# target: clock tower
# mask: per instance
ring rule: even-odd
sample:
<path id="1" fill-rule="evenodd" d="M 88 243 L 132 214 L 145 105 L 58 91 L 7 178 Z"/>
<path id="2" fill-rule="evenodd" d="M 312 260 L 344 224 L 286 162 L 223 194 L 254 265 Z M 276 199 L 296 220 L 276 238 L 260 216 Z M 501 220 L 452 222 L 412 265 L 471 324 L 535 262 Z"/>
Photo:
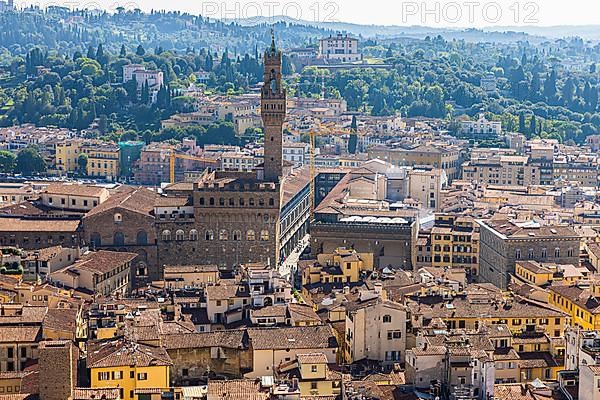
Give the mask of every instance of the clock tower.
<path id="1" fill-rule="evenodd" d="M 282 176 L 283 165 L 282 161 L 282 140 L 283 142 L 282 129 L 286 114 L 286 91 L 282 88 L 281 77 L 282 55 L 281 51 L 276 49 L 273 31 L 271 31 L 272 40 L 271 45 L 264 53 L 264 82 L 261 92 L 261 114 L 264 130 L 264 180 L 274 182 L 278 182 Z"/>

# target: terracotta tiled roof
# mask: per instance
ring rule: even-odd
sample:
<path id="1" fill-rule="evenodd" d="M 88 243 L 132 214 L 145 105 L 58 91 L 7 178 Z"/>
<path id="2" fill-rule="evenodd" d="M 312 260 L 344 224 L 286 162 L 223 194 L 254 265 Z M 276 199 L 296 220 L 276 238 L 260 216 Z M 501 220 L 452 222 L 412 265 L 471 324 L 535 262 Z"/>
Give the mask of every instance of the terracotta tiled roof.
<path id="1" fill-rule="evenodd" d="M 247 336 L 245 330 L 226 330 L 219 331 L 200 333 L 174 334 L 162 335 L 162 345 L 168 350 L 194 348 L 220 347 L 237 349 L 246 347 L 247 343 Z"/>
<path id="2" fill-rule="evenodd" d="M 150 215 L 153 211 L 156 200 L 159 196 L 157 193 L 149 189 L 141 187 L 136 188 L 125 186 L 110 196 L 106 201 L 100 204 L 87 213 L 84 219 L 104 212 L 110 210 L 119 208 L 147 215 Z"/>
<path id="3" fill-rule="evenodd" d="M 319 317 L 311 306 L 295 303 L 288 303 L 287 307 L 291 318 L 296 321 L 320 321 Z"/>
<path id="4" fill-rule="evenodd" d="M 424 348 L 417 347 L 412 349 L 413 354 L 416 356 L 423 356 L 440 355 L 444 355 L 446 354 L 446 350 L 445 346 L 433 346 L 429 345 Z"/>
<path id="5" fill-rule="evenodd" d="M 216 381 L 208 381 L 208 398 L 217 398 L 223 400 L 266 400 L 270 398 L 270 395 L 268 391 L 262 391 L 261 388 L 260 381 L 256 380 L 242 380 Z"/>
<path id="6" fill-rule="evenodd" d="M 549 352 L 522 352 L 518 354 L 520 358 L 519 365 L 522 368 L 550 368 L 555 367 L 559 365 Z"/>
<path id="7" fill-rule="evenodd" d="M 307 353 L 305 354 L 298 354 L 297 356 L 297 360 L 302 364 L 327 364 L 328 362 L 327 357 L 322 353 Z"/>
<path id="8" fill-rule="evenodd" d="M 86 185 L 73 183 L 55 183 L 49 185 L 43 192 L 53 195 L 61 195 L 93 197 L 100 197 L 102 193 L 108 191 L 105 188 L 97 186 Z"/>
<path id="9" fill-rule="evenodd" d="M 72 265 L 65 268 L 67 270 L 85 270 L 94 273 L 102 274 L 109 272 L 126 263 L 131 262 L 134 258 L 138 256 L 137 253 L 119 252 L 103 250 L 92 252 L 90 252 L 84 255 Z"/>
<path id="10" fill-rule="evenodd" d="M 551 295 L 554 292 L 571 301 L 577 305 L 593 314 L 600 314 L 600 299 L 593 295 L 593 291 L 588 288 L 581 288 L 576 285 L 569 286 L 563 285 L 553 285 L 548 288 Z"/>
<path id="11" fill-rule="evenodd" d="M 44 318 L 42 325 L 44 330 L 49 329 L 69 332 L 75 334 L 76 327 L 77 323 L 77 309 L 64 308 L 56 309 L 49 309 Z"/>
<path id="12" fill-rule="evenodd" d="M 237 284 L 225 284 L 221 283 L 216 285 L 211 285 L 206 288 L 206 296 L 208 301 L 217 300 L 228 300 L 234 297 L 250 297 L 249 289 L 247 285 Z"/>
<path id="13" fill-rule="evenodd" d="M 0 218 L 0 231 L 5 232 L 66 232 L 73 233 L 77 231 L 79 226 L 80 220 L 32 219 L 6 218 Z"/>
<path id="14" fill-rule="evenodd" d="M 110 400 L 115 400 L 120 399 L 120 392 L 118 388 L 83 388 L 79 387 L 74 390 L 73 400 L 97 400 L 101 399 Z"/>
<path id="15" fill-rule="evenodd" d="M 251 312 L 252 317 L 286 317 L 287 313 L 287 309 L 285 305 L 271 305 L 273 306 L 268 306 L 253 310 Z"/>
<path id="16" fill-rule="evenodd" d="M 174 196 L 169 197 L 165 196 L 160 196 L 156 198 L 154 205 L 156 207 L 180 207 L 188 205 L 189 201 L 188 197 Z"/>
<path id="17" fill-rule="evenodd" d="M 109 340 L 92 343 L 88 352 L 87 363 L 87 368 L 95 368 L 125 366 L 135 366 L 139 367 L 154 366 L 168 366 L 172 365 L 171 359 L 165 350 L 159 347 L 154 347 L 128 342 L 121 340 Z"/>
<path id="18" fill-rule="evenodd" d="M 252 348 L 256 350 L 285 349 L 306 349 L 329 348 L 337 348 L 337 342 L 329 325 L 318 325 L 316 326 L 308 326 L 277 328 L 256 328 L 248 329 L 248 334 L 250 338 Z"/>
<path id="19" fill-rule="evenodd" d="M 41 338 L 41 326 L 0 326 L 0 343 L 5 343 L 22 342 L 27 343 L 38 342 Z"/>
<path id="20" fill-rule="evenodd" d="M 48 308 L 44 306 L 34 306 L 12 305 L 0 305 L 0 307 L 4 308 L 4 313 L 0 317 L 0 325 L 32 324 L 41 324 L 47 312 Z"/>

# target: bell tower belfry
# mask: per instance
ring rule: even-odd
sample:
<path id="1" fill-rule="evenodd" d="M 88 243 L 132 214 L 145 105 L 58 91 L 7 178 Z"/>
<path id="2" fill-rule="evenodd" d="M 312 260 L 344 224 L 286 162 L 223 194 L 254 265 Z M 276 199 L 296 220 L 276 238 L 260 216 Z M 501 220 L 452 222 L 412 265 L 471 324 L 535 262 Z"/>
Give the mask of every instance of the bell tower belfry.
<path id="1" fill-rule="evenodd" d="M 278 183 L 283 174 L 282 145 L 283 138 L 282 131 L 286 115 L 286 92 L 282 86 L 281 79 L 282 55 L 281 51 L 276 49 L 273 30 L 271 30 L 271 46 L 264 52 L 264 83 L 261 92 L 261 114 L 264 130 L 264 180 Z"/>

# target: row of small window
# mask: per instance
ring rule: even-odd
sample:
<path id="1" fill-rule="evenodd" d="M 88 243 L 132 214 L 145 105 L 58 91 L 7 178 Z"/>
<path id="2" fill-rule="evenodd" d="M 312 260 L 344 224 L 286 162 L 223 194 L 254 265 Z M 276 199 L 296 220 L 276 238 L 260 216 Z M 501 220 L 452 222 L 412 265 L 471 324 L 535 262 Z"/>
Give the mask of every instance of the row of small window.
<path id="1" fill-rule="evenodd" d="M 91 164 L 91 168 L 102 168 L 102 163 L 98 162 L 99 163 L 96 163 L 92 161 Z M 104 170 L 105 169 L 107 169 L 109 164 L 105 163 L 103 165 Z M 115 167 L 114 166 L 113 162 L 110 162 L 110 167 L 111 169 Z"/>
<path id="2" fill-rule="evenodd" d="M 6 386 L 6 389 L 4 386 L 0 386 L 0 394 L 4 393 L 19 393 L 20 391 L 20 387 L 21 386 L 18 385 L 14 386 L 14 392 L 13 391 L 13 387 L 11 386 Z"/>
<path id="3" fill-rule="evenodd" d="M 223 229 L 218 232 L 218 240 L 223 241 L 229 240 L 229 230 Z M 171 241 L 173 236 L 170 230 L 162 230 L 161 237 L 162 241 Z M 177 230 L 175 233 L 175 241 L 184 241 L 186 236 L 184 230 Z M 215 240 L 215 235 L 213 230 L 206 230 L 204 237 L 204 241 L 211 241 Z M 232 241 L 241 241 L 243 237 L 241 230 L 234 230 L 232 233 Z M 189 241 L 197 241 L 199 237 L 196 229 L 191 229 L 188 235 Z M 246 241 L 256 241 L 256 234 L 254 230 L 248 230 L 246 233 Z M 260 230 L 260 241 L 269 241 L 270 236 L 268 230 Z"/>
<path id="4" fill-rule="evenodd" d="M 459 246 L 455 245 L 455 246 L 444 245 L 443 247 L 440 245 L 435 245 L 434 247 L 434 251 L 437 252 L 442 252 L 440 251 L 446 252 L 450 252 L 452 248 L 453 253 L 454 252 L 464 252 L 468 253 L 472 252 L 472 247 L 470 246 Z"/>
<path id="5" fill-rule="evenodd" d="M 527 254 L 527 258 L 530 259 L 534 259 L 535 255 L 534 249 L 529 249 Z M 517 260 L 521 259 L 522 255 L 521 249 L 516 249 L 515 252 L 515 257 Z M 556 258 L 560 258 L 560 248 L 555 248 L 554 251 L 554 257 Z M 567 257 L 573 257 L 574 253 L 574 252 L 573 248 L 568 248 L 567 251 Z M 541 258 L 546 258 L 547 256 L 547 249 L 543 248 L 542 250 L 541 248 Z"/>
<path id="6" fill-rule="evenodd" d="M 216 205 L 216 198 L 211 197 L 206 200 L 203 196 L 199 200 L 199 205 L 202 206 L 207 205 L 212 206 Z M 261 207 L 265 206 L 265 201 L 263 198 L 259 198 L 257 203 L 254 198 L 248 198 L 248 206 L 252 207 L 257 205 Z M 228 206 L 236 206 L 235 198 L 229 198 L 227 202 Z M 218 206 L 225 206 L 226 203 L 225 198 L 218 198 Z M 275 198 L 268 198 L 268 206 L 275 206 Z M 241 206 L 245 206 L 245 199 L 240 197 L 237 205 Z"/>
<path id="7" fill-rule="evenodd" d="M 7 347 L 6 350 L 6 358 L 11 359 L 13 359 L 15 355 L 15 353 L 14 348 L 10 347 Z M 21 347 L 20 350 L 20 357 L 23 358 L 27 358 L 27 348 L 23 347 Z"/>
<path id="8" fill-rule="evenodd" d="M 84 199 L 83 201 L 82 199 L 82 206 L 87 207 L 89 203 L 88 200 Z M 61 197 L 60 200 L 60 205 L 66 205 L 66 199 Z M 48 199 L 48 204 L 53 205 L 54 200 L 51 196 Z M 77 205 L 77 203 L 76 199 L 71 199 L 71 205 L 73 206 Z M 96 207 L 98 204 L 96 200 L 95 199 L 92 203 L 93 207 Z"/>
<path id="9" fill-rule="evenodd" d="M 102 372 L 98 372 L 98 380 L 100 381 L 115 380 L 119 380 L 123 379 L 123 371 L 106 371 Z M 147 373 L 141 372 L 137 374 L 137 380 L 148 380 Z M 134 379 L 136 375 L 134 371 L 129 371 L 129 379 Z"/>

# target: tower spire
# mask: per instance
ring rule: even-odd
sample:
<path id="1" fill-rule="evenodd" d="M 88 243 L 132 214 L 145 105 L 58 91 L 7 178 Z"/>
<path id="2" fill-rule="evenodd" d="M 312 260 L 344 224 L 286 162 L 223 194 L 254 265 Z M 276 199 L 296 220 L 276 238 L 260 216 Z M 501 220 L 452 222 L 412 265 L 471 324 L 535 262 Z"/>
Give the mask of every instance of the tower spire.
<path id="1" fill-rule="evenodd" d="M 276 51 L 275 40 L 274 29 L 272 26 L 271 31 L 271 52 L 274 54 Z"/>

